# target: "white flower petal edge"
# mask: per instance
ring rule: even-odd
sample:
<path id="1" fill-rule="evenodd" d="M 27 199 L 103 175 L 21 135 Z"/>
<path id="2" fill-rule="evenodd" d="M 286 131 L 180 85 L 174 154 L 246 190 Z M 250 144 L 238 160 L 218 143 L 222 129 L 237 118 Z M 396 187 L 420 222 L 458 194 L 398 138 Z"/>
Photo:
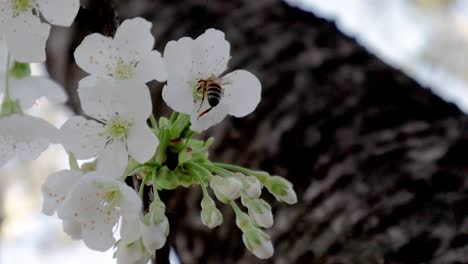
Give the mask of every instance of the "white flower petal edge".
<path id="1" fill-rule="evenodd" d="M 22 109 L 27 109 L 33 106 L 38 99 L 42 97 L 46 97 L 51 103 L 58 104 L 63 103 L 67 100 L 67 96 L 62 87 L 54 81 L 50 79 L 42 77 L 34 76 L 30 76 L 20 79 L 10 78 L 10 91 L 12 99 L 19 100 Z"/>
<path id="2" fill-rule="evenodd" d="M 163 82 L 167 79 L 167 75 L 161 54 L 157 51 L 152 51 L 136 65 L 135 72 L 135 79 L 140 80 L 145 83 L 154 80 L 161 82 Z"/>
<path id="3" fill-rule="evenodd" d="M 52 24 L 62 26 L 70 26 L 74 20 L 80 8 L 80 4 L 79 0 L 37 0 L 38 5 L 41 13 L 44 17 L 46 19 Z"/>
<path id="4" fill-rule="evenodd" d="M 50 32 L 50 25 L 45 23 L 41 23 L 39 17 L 35 16 L 31 13 L 24 13 L 9 19 L 10 20 L 7 24 L 7 29 L 5 33 L 8 49 L 14 59 L 21 62 L 40 62 L 45 61 L 46 57 L 45 52 L 45 45 Z"/>
<path id="5" fill-rule="evenodd" d="M 152 51 L 154 45 L 155 39 L 151 33 L 152 23 L 151 23 L 144 19 L 139 17 L 134 18 L 125 20 L 118 28 L 115 35 L 114 42 L 119 49 L 119 54 L 123 60 L 128 62 L 141 60 Z"/>
<path id="6" fill-rule="evenodd" d="M 52 215 L 63 202 L 68 194 L 77 181 L 81 178 L 82 174 L 80 171 L 66 170 L 62 170 L 52 175 L 50 175 L 42 186 L 43 198 L 43 206 L 42 210 L 44 214 L 48 215 Z"/>
<path id="7" fill-rule="evenodd" d="M 72 152 L 77 159 L 88 159 L 94 157 L 103 151 L 106 143 L 106 138 L 99 135 L 103 129 L 103 125 L 93 120 L 87 120 L 80 116 L 75 116 L 68 120 L 60 129 L 61 137 L 61 142 L 67 151 Z"/>
<path id="8" fill-rule="evenodd" d="M 145 122 L 138 122 L 133 125 L 130 130 L 127 141 L 128 151 L 130 155 L 138 162 L 143 163 L 151 159 L 155 153 L 156 149 L 159 144 L 159 140 Z"/>
<path id="9" fill-rule="evenodd" d="M 190 38 L 182 38 L 177 41 L 172 41 L 167 44 L 164 51 L 164 61 L 168 75 L 167 85 L 163 89 L 163 100 L 175 111 L 191 115 L 191 129 L 200 132 L 222 121 L 228 113 L 236 117 L 246 116 L 254 110 L 260 102 L 261 92 L 261 85 L 259 80 L 252 74 L 244 70 L 238 70 L 223 76 L 223 72 L 227 69 L 227 65 L 230 58 L 230 45 L 226 40 L 223 32 L 213 29 L 209 29 L 194 40 Z"/>
<path id="10" fill-rule="evenodd" d="M 76 62 L 79 67 L 88 73 L 100 76 L 113 74 L 115 70 L 114 59 L 115 54 L 115 50 L 112 39 L 97 33 L 93 33 L 85 37 L 81 44 L 77 47 L 74 53 L 74 57 Z"/>
<path id="11" fill-rule="evenodd" d="M 249 72 L 244 70 L 237 70 L 226 75 L 222 77 L 224 82 L 227 84 L 224 87 L 224 99 L 229 108 L 228 113 L 236 117 L 243 117 L 249 114 L 255 110 L 261 99 L 261 91 L 262 87 L 260 82 L 256 76 Z"/>
<path id="12" fill-rule="evenodd" d="M 97 161 L 97 170 L 105 172 L 109 177 L 117 179 L 122 177 L 128 164 L 128 154 L 125 143 L 121 141 L 117 140 L 106 145 L 103 150 L 99 155 Z"/>
<path id="13" fill-rule="evenodd" d="M 166 81 L 166 73 L 160 53 L 152 50 L 155 40 L 151 33 L 152 24 L 142 18 L 126 19 L 118 28 L 114 39 L 106 37 L 97 33 L 87 36 L 77 48 L 74 55 L 77 63 L 81 68 L 90 74 L 102 77 L 108 77 L 117 80 L 132 80 L 143 84 L 153 80 Z"/>
<path id="14" fill-rule="evenodd" d="M 15 156 L 22 160 L 32 160 L 37 159 L 40 154 L 52 143 L 57 143 L 59 140 L 59 136 L 58 129 L 53 126 L 44 120 L 26 115 L 13 115 L 11 116 L 0 119 L 0 166 L 3 165 Z M 35 129 L 31 129 L 32 126 Z"/>
<path id="15" fill-rule="evenodd" d="M 224 32 L 212 28 L 207 30 L 201 35 L 195 39 L 195 46 L 193 47 L 192 56 L 194 63 L 194 72 L 198 78 L 208 78 L 212 76 L 219 76 L 227 70 L 230 58 L 230 44 L 225 38 Z"/>

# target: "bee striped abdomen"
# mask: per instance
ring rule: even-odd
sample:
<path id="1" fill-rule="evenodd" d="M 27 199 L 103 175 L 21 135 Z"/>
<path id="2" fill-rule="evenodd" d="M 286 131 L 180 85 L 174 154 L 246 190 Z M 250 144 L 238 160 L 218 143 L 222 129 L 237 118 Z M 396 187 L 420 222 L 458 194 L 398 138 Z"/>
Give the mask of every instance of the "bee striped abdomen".
<path id="1" fill-rule="evenodd" d="M 217 106 L 219 103 L 222 97 L 223 93 L 223 91 L 220 85 L 216 83 L 212 82 L 214 83 L 210 83 L 207 88 L 207 98 L 210 106 L 213 107 Z"/>

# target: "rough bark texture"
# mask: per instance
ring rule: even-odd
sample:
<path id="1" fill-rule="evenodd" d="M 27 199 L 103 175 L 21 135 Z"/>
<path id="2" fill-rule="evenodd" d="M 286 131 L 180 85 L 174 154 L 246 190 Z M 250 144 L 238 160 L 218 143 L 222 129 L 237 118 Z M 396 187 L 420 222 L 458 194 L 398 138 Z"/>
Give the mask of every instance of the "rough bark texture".
<path id="1" fill-rule="evenodd" d="M 336 29 L 333 24 L 274 0 L 232 0 L 228 1 L 174 0 L 116 0 L 117 10 L 122 19 L 140 15 L 154 22 L 158 49 L 162 50 L 166 41 L 184 36 L 195 37 L 211 26 L 223 30 L 232 45 L 232 69 L 243 68 L 256 73 L 263 83 L 263 99 L 256 112 L 244 119 L 228 119 L 205 134 L 217 138 L 212 156 L 213 160 L 233 163 L 281 175 L 293 182 L 298 193 L 299 203 L 293 207 L 274 203 L 276 221 L 271 233 L 276 249 L 275 256 L 268 261 L 260 261 L 245 250 L 238 231 L 234 226 L 234 215 L 230 208 L 223 208 L 225 223 L 219 228 L 210 231 L 202 225 L 199 215 L 201 194 L 197 188 L 164 193 L 168 200 L 168 215 L 171 221 L 171 243 L 176 249 L 183 263 L 464 263 L 468 263 L 468 183 L 465 176 L 468 166 L 467 118 L 454 106 L 443 101 L 399 71 L 389 67 Z M 49 44 L 49 67 L 54 77 L 68 88 L 72 97 L 70 104 L 77 111 L 76 83 L 84 74 L 73 64 L 72 51 L 86 33 L 86 28 L 82 23 L 69 32 L 63 30 L 55 31 Z M 164 104 L 160 100 L 160 85 L 153 85 L 156 113 L 165 113 Z"/>

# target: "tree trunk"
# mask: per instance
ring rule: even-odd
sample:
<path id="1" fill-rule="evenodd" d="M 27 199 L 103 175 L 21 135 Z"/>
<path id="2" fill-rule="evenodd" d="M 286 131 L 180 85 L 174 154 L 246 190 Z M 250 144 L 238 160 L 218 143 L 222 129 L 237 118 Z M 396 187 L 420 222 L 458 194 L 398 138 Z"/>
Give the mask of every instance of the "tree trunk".
<path id="1" fill-rule="evenodd" d="M 293 182 L 299 198 L 298 205 L 290 206 L 274 202 L 275 226 L 270 230 L 276 249 L 274 257 L 266 262 L 257 259 L 245 249 L 235 224 L 234 213 L 227 207 L 223 207 L 225 223 L 213 231 L 203 227 L 199 216 L 201 195 L 197 188 L 164 192 L 168 198 L 167 213 L 171 221 L 171 243 L 184 263 L 412 263 L 468 263 L 468 185 L 465 179 L 468 161 L 467 118 L 455 106 L 440 99 L 428 89 L 423 88 L 399 71 L 388 66 L 337 30 L 333 24 L 274 0 L 232 0 L 228 1 L 176 0 L 116 0 L 117 13 L 123 18 L 142 16 L 153 22 L 157 49 L 162 51 L 167 41 L 186 36 L 196 37 L 210 27 L 223 30 L 232 47 L 231 69 L 243 68 L 255 73 L 263 83 L 262 102 L 254 113 L 243 119 L 229 118 L 205 134 L 216 136 L 216 144 L 210 157 L 216 161 L 228 162 L 281 175 Z M 77 111 L 76 82 L 84 75 L 73 63 L 72 52 L 86 33 L 86 24 L 96 23 L 89 18 L 69 31 L 55 30 L 49 45 L 49 68 L 54 78 L 66 86 L 71 96 L 70 105 Z M 155 113 L 167 113 L 167 108 L 161 100 L 161 84 L 152 84 Z M 54 48 L 69 43 L 66 49 Z M 264 195 L 267 200 L 273 201 L 273 197 Z"/>

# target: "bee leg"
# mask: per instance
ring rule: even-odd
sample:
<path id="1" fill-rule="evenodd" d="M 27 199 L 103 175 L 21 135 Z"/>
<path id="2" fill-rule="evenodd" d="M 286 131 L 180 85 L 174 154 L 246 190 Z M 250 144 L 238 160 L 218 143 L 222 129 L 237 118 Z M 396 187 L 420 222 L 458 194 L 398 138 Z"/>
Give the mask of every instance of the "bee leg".
<path id="1" fill-rule="evenodd" d="M 203 116 L 209 112 L 214 108 L 212 107 L 209 108 L 201 113 L 199 115 L 197 119 L 197 120 L 201 118 Z"/>
<path id="2" fill-rule="evenodd" d="M 200 111 L 203 105 L 205 98 L 205 92 L 203 92 L 202 97 L 202 99 L 199 107 L 197 112 L 201 112 Z"/>

